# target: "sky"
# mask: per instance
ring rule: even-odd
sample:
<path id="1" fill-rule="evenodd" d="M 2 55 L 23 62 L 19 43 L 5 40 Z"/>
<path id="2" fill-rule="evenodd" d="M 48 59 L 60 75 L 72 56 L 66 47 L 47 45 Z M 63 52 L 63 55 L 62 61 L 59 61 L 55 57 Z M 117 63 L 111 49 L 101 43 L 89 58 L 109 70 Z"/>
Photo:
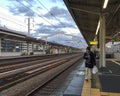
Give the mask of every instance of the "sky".
<path id="1" fill-rule="evenodd" d="M 87 45 L 79 30 L 64 3 L 63 0 L 0 0 L 0 26 L 4 26 L 4 27 L 12 29 L 23 32 L 23 33 L 28 34 L 28 18 L 30 18 L 30 35 L 36 38 L 47 40 L 47 41 L 59 43 L 65 45 L 72 46 L 78 48 L 85 48 Z"/>

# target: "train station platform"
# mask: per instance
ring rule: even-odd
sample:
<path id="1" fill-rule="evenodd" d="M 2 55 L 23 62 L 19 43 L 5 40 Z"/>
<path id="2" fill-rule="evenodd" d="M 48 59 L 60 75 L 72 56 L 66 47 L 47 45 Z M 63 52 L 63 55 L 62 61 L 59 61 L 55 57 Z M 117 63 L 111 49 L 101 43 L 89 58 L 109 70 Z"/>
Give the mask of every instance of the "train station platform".
<path id="1" fill-rule="evenodd" d="M 85 81 L 87 80 L 85 80 L 85 76 L 84 76 L 85 74 L 84 61 L 83 64 L 76 74 L 71 82 L 65 91 L 63 96 L 120 96 L 120 82 L 119 84 L 120 78 L 120 61 L 115 59 L 107 59 L 106 62 L 106 68 L 99 68 L 98 65 L 99 67 L 98 63 L 97 65 L 99 72 L 97 74 L 93 74 L 92 79 L 92 80 Z M 77 76 L 78 72 L 80 73 L 79 76 Z"/>
<path id="2" fill-rule="evenodd" d="M 119 87 L 120 89 L 120 82 L 119 84 L 120 78 L 120 64 L 119 60 L 113 59 L 107 59 L 106 62 L 106 68 L 100 68 L 98 67 L 99 72 L 98 73 L 98 74 L 93 75 L 93 80 L 91 81 L 84 81 L 84 84 L 82 94 L 81 96 L 120 96 L 120 92 Z M 98 64 L 97 66 L 99 66 Z"/>
<path id="3" fill-rule="evenodd" d="M 63 96 L 81 96 L 82 88 L 83 88 L 83 84 L 85 76 L 85 69 L 84 62 L 79 69 L 78 69 L 74 75 L 74 76 L 72 80 L 67 88 L 64 93 Z"/>

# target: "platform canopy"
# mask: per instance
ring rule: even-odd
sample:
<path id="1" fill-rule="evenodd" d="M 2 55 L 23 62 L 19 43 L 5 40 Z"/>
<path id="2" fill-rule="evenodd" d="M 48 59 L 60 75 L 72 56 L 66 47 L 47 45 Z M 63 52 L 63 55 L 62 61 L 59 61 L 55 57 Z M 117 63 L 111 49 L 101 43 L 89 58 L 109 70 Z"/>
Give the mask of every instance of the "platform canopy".
<path id="1" fill-rule="evenodd" d="M 99 20 L 101 14 L 104 14 L 106 21 L 106 39 L 111 38 L 112 38 L 119 35 L 120 37 L 119 33 L 120 35 L 120 0 L 108 0 L 108 3 L 106 7 L 107 8 L 103 8 L 104 2 L 104 0 L 64 0 L 65 3 L 68 9 L 76 23 L 83 36 L 89 45 L 89 42 L 94 40 L 95 36 L 98 38 L 99 34 L 99 30 L 98 33 L 98 35 L 96 32 Z"/>

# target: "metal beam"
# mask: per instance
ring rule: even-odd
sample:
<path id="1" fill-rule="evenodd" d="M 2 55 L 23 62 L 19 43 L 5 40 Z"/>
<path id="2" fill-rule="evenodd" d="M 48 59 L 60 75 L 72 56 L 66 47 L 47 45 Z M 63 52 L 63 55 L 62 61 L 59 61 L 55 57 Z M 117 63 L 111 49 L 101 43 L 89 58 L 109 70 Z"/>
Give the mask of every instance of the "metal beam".
<path id="1" fill-rule="evenodd" d="M 119 9 L 120 8 L 120 4 L 116 7 L 115 11 L 111 14 L 111 17 L 107 23 L 107 27 L 108 26 L 115 15 Z"/>
<path id="2" fill-rule="evenodd" d="M 0 40 L 0 57 L 1 55 L 1 48 L 2 50 L 1 41 L 1 37 Z"/>
<path id="3" fill-rule="evenodd" d="M 2 34 L 14 36 L 22 38 L 25 38 L 25 36 L 21 35 L 14 34 L 9 32 L 10 33 L 6 32 L 0 31 L 0 34 Z"/>
<path id="4" fill-rule="evenodd" d="M 69 5 L 71 9 L 80 11 L 92 14 L 99 15 L 100 15 L 100 11 L 96 11 L 94 6 L 92 9 L 92 7 L 86 6 L 87 7 L 83 6 L 82 7 L 75 4 L 69 4 Z"/>

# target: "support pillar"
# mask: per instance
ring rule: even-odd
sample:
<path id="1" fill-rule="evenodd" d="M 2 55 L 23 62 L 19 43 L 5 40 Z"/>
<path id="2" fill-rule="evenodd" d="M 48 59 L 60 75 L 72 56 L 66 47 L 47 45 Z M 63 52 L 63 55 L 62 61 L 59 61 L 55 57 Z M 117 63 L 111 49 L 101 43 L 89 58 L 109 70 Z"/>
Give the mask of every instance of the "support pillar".
<path id="1" fill-rule="evenodd" d="M 29 42 L 27 42 L 27 55 L 29 55 Z"/>
<path id="2" fill-rule="evenodd" d="M 30 18 L 28 18 L 28 36 L 30 36 Z M 29 42 L 27 42 L 27 55 L 29 55 Z"/>
<path id="3" fill-rule="evenodd" d="M 34 54 L 34 41 L 32 44 L 32 51 Z"/>
<path id="4" fill-rule="evenodd" d="M 22 53 L 22 42 L 20 42 L 20 53 Z"/>
<path id="5" fill-rule="evenodd" d="M 100 50 L 100 67 L 106 67 L 106 61 L 105 57 L 106 59 L 105 54 L 105 35 L 106 31 L 105 18 L 104 14 L 101 14 L 100 17 L 100 31 L 99 36 L 100 34 L 99 38 Z"/>
<path id="6" fill-rule="evenodd" d="M 45 45 L 41 45 L 43 46 L 43 54 L 46 54 L 45 49 Z"/>
<path id="7" fill-rule="evenodd" d="M 1 37 L 0 40 L 0 57 L 1 55 L 1 48 L 2 50 L 1 45 Z"/>

